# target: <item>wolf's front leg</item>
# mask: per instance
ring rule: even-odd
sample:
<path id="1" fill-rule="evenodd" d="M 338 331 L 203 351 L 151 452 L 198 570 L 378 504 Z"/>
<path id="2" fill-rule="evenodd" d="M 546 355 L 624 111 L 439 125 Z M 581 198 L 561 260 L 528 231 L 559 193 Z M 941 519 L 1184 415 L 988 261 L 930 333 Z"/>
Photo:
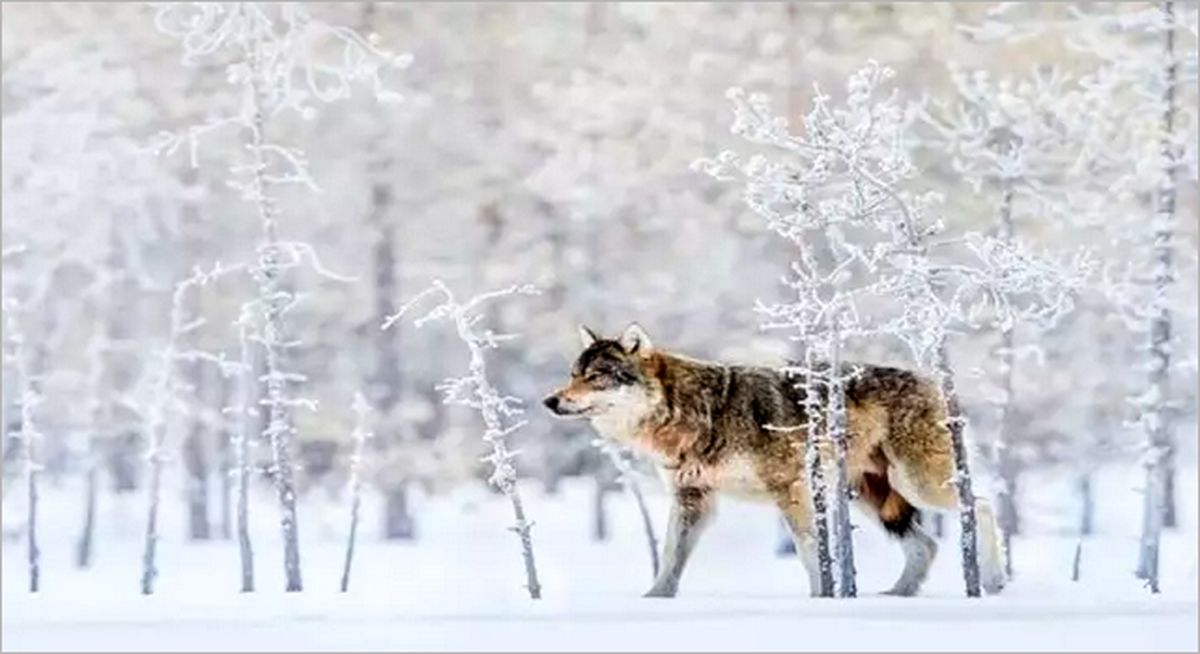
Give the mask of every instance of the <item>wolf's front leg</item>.
<path id="1" fill-rule="evenodd" d="M 810 583 L 810 595 L 814 597 L 820 596 L 821 578 L 817 549 L 817 541 L 812 533 L 811 514 L 806 489 L 801 482 L 797 482 L 792 488 L 777 497 L 777 502 L 791 533 L 798 557 L 805 568 Z"/>
<path id="2" fill-rule="evenodd" d="M 644 597 L 674 597 L 677 591 L 680 578 L 687 561 L 700 535 L 711 519 L 715 506 L 715 494 L 712 490 L 696 488 L 677 488 L 674 492 L 674 499 L 670 514 L 668 530 L 664 544 L 661 569 L 652 587 Z"/>

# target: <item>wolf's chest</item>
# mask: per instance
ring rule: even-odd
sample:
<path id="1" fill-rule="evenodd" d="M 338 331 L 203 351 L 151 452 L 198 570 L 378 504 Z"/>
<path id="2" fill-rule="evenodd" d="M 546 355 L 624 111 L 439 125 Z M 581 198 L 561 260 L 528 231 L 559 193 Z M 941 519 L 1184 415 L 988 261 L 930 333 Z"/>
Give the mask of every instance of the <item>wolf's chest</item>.
<path id="1" fill-rule="evenodd" d="M 761 499 L 768 494 L 768 488 L 752 458 L 743 454 L 736 454 L 720 461 L 706 464 L 693 461 L 684 461 L 674 468 L 660 468 L 661 474 L 665 477 L 664 481 L 677 487 L 697 487 L 714 489 L 720 493 L 743 497 L 749 499 Z"/>

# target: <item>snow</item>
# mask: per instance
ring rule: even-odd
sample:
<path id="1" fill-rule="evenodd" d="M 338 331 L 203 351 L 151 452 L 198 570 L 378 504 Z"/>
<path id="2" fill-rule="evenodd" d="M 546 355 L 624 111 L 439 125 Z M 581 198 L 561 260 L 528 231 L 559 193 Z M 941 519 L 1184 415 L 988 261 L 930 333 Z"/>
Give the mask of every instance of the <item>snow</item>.
<path id="1" fill-rule="evenodd" d="M 1024 480 L 1027 535 L 1014 538 L 1016 577 L 1002 595 L 974 600 L 964 598 L 953 531 L 941 538 L 941 554 L 921 596 L 912 599 L 877 596 L 898 576 L 902 560 L 899 549 L 857 514 L 856 551 L 861 599 L 811 599 L 800 562 L 773 555 L 779 527 L 772 507 L 723 498 L 718 517 L 687 570 L 677 599 L 641 599 L 652 578 L 640 521 L 632 496 L 618 493 L 608 501 L 613 538 L 603 544 L 590 541 L 590 482 L 566 480 L 559 496 L 546 497 L 531 483 L 522 486 L 534 525 L 544 600 L 528 600 L 505 498 L 476 486 L 420 499 L 416 507 L 420 540 L 402 544 L 380 541 L 373 517 L 381 514 L 375 495 L 364 496 L 364 523 L 349 594 L 337 593 L 344 542 L 345 506 L 321 491 L 302 498 L 300 516 L 306 591 L 285 595 L 276 508 L 264 487 L 252 506 L 259 593 L 240 595 L 236 542 L 185 543 L 182 503 L 165 497 L 158 592 L 149 598 L 138 594 L 138 522 L 145 498 L 129 495 L 121 505 L 102 495 L 95 568 L 78 572 L 71 563 L 80 494 L 75 482 L 45 489 L 42 594 L 27 594 L 22 543 L 6 540 L 3 545 L 3 643 L 6 650 L 194 651 L 199 650 L 676 650 L 699 651 L 734 650 L 1196 650 L 1197 640 L 1196 469 L 1182 470 L 1183 526 L 1164 535 L 1163 594 L 1151 596 L 1131 574 L 1136 558 L 1140 467 L 1106 468 L 1098 477 L 1097 535 L 1085 541 L 1081 582 L 1068 581 L 1076 539 L 1067 529 L 1076 502 L 1056 470 L 1039 473 Z M 646 496 L 660 531 L 666 516 L 666 498 L 657 488 Z M 15 491 L 6 498 L 5 518 L 20 516 Z"/>

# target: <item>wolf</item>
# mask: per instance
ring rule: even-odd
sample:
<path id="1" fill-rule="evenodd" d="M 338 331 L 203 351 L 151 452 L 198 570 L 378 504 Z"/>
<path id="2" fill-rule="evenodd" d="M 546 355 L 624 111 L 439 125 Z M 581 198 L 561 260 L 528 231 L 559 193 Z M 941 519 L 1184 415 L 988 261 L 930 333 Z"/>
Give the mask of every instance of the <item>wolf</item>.
<path id="1" fill-rule="evenodd" d="M 812 525 L 812 508 L 804 461 L 808 444 L 802 379 L 781 369 L 709 362 L 654 348 L 646 331 L 634 322 L 616 339 L 602 338 L 585 326 L 578 328 L 583 350 L 574 363 L 567 384 L 544 399 L 543 404 L 556 417 L 586 419 L 602 436 L 633 447 L 653 461 L 673 497 L 660 571 L 646 597 L 674 597 L 688 559 L 714 514 L 718 493 L 776 504 L 789 528 L 815 596 L 819 589 L 817 550 Z M 848 428 L 847 467 L 856 505 L 898 540 L 905 556 L 903 571 L 887 594 L 910 596 L 918 592 L 937 553 L 937 543 L 921 527 L 918 510 L 956 511 L 960 504 L 953 480 L 955 466 L 942 397 L 935 383 L 908 370 L 860 363 L 845 387 Z M 975 499 L 982 585 L 989 594 L 999 592 L 1006 582 L 1001 547 L 993 511 L 987 499 Z"/>

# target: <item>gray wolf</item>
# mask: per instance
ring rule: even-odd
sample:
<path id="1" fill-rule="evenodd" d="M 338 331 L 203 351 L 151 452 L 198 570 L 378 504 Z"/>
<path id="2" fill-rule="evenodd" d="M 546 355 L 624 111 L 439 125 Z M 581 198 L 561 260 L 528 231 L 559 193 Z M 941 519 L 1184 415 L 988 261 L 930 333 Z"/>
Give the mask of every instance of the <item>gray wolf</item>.
<path id="1" fill-rule="evenodd" d="M 814 593 L 817 589 L 816 543 L 813 537 L 810 494 L 804 463 L 807 435 L 801 379 L 780 369 L 706 362 L 655 348 L 645 330 L 634 323 L 617 339 L 602 339 L 586 327 L 579 327 L 583 350 L 574 363 L 567 384 L 542 402 L 557 417 L 586 419 L 603 436 L 634 447 L 653 461 L 673 497 L 660 571 L 647 597 L 674 597 L 690 554 L 714 513 L 718 493 L 776 503 L 788 524 Z M 898 541 L 906 557 L 903 571 L 888 593 L 907 596 L 917 593 L 937 553 L 936 541 L 921 528 L 918 510 L 955 511 L 958 507 L 957 491 L 951 482 L 955 468 L 941 395 L 935 383 L 908 370 L 861 364 L 858 373 L 845 388 L 849 430 L 847 465 L 856 504 Z M 985 499 L 976 499 L 982 586 L 989 592 L 998 592 L 1005 583 L 1002 553 L 991 506 Z"/>

